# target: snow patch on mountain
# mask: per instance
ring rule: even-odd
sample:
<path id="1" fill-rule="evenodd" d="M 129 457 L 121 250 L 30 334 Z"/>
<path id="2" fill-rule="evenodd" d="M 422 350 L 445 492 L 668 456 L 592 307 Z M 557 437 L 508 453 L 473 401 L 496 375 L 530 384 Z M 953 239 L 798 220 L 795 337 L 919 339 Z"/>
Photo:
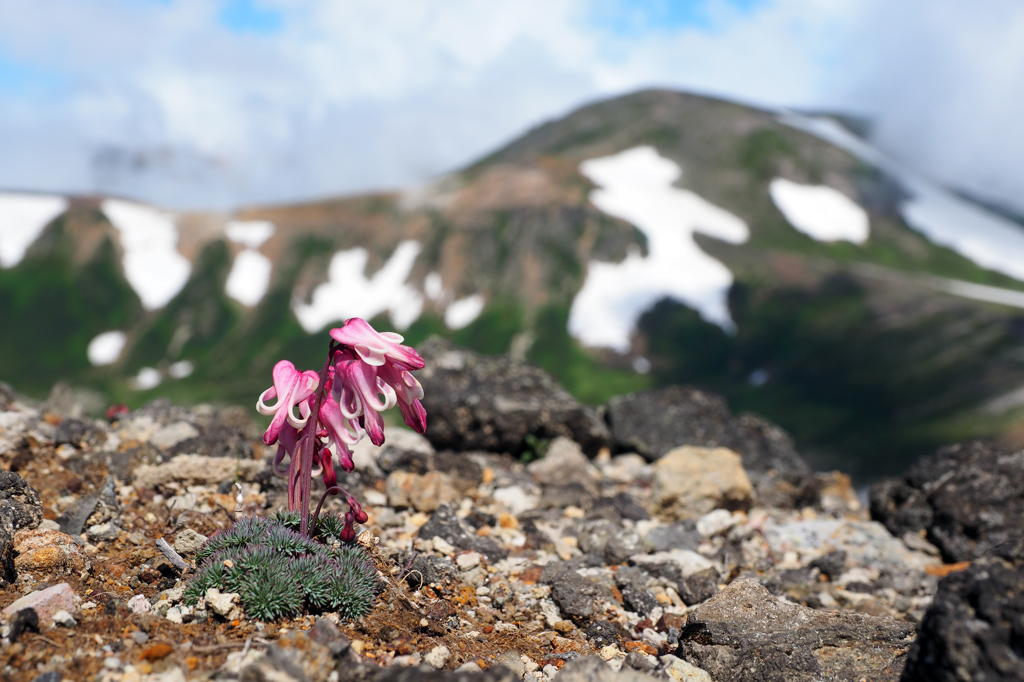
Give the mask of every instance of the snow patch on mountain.
<path id="1" fill-rule="evenodd" d="M 101 205 L 101 210 L 119 232 L 121 245 L 124 251 L 123 263 L 126 279 L 138 295 L 144 307 L 151 310 L 163 307 L 184 287 L 191 272 L 191 263 L 178 252 L 176 246 L 178 238 L 175 216 L 152 207 L 120 200 L 104 200 Z"/>
<path id="2" fill-rule="evenodd" d="M 484 299 L 482 295 L 475 294 L 470 296 L 454 301 L 447 306 L 444 316 L 444 320 L 447 327 L 454 330 L 464 328 L 474 321 L 480 314 L 484 307 Z"/>
<path id="3" fill-rule="evenodd" d="M 786 112 L 778 118 L 782 123 L 804 131 L 842 148 L 859 158 L 885 171 L 898 180 L 911 197 L 901 204 L 900 213 L 909 226 L 928 237 L 933 243 L 951 248 L 978 265 L 1024 281 L 1024 230 L 1020 226 L 960 197 L 902 166 L 875 149 L 830 118 L 810 117 Z"/>
<path id="4" fill-rule="evenodd" d="M 225 226 L 225 233 L 229 240 L 252 249 L 257 249 L 268 239 L 273 235 L 276 229 L 273 223 L 268 221 L 229 221 Z"/>
<path id="5" fill-rule="evenodd" d="M 586 345 L 628 352 L 631 333 L 640 315 L 660 299 L 667 297 L 678 300 L 697 310 L 704 319 L 732 332 L 735 326 L 728 310 L 726 294 L 734 279 L 727 267 L 701 251 L 692 236 L 697 232 L 732 243 L 742 243 L 749 238 L 749 229 L 741 219 L 687 190 L 672 185 L 682 175 L 679 166 L 650 147 L 641 146 L 611 156 L 583 161 L 579 171 L 598 186 L 590 195 L 590 201 L 603 212 L 633 223 L 647 237 L 649 254 L 645 257 L 633 249 L 621 263 L 590 261 L 583 286 L 572 303 L 568 324 L 570 333 Z"/>
<path id="6" fill-rule="evenodd" d="M 268 221 L 229 221 L 225 227 L 225 233 L 229 240 L 247 247 L 236 255 L 233 265 L 225 284 L 225 292 L 228 296 L 249 307 L 255 306 L 264 296 L 269 287 L 273 265 L 272 261 L 257 250 L 262 244 L 275 233 L 275 225 Z"/>
<path id="7" fill-rule="evenodd" d="M 102 332 L 92 339 L 87 348 L 87 356 L 92 366 L 100 366 L 112 364 L 119 358 L 127 340 L 126 334 L 122 331 L 115 331 Z"/>
<path id="8" fill-rule="evenodd" d="M 316 287 L 308 304 L 295 300 L 292 307 L 303 329 L 309 333 L 317 332 L 333 322 L 340 322 L 352 317 L 372 318 L 386 311 L 397 329 L 405 329 L 420 316 L 423 306 L 423 296 L 406 282 L 421 248 L 419 241 L 407 240 L 400 243 L 382 268 L 369 279 L 365 274 L 369 254 L 363 247 L 335 252 L 331 260 L 328 271 L 328 281 Z"/>
<path id="9" fill-rule="evenodd" d="M 794 228 L 818 241 L 829 242 L 843 240 L 862 245 L 869 237 L 869 220 L 866 211 L 843 193 L 829 186 L 802 185 L 783 178 L 776 178 L 770 184 L 769 191 L 775 205 Z"/>
<path id="10" fill-rule="evenodd" d="M 41 234 L 46 226 L 55 218 L 67 210 L 68 202 L 62 197 L 46 195 L 6 193 L 0 193 L 0 267 L 9 268 L 18 264 L 23 258 L 28 248 Z"/>
<path id="11" fill-rule="evenodd" d="M 266 256 L 253 249 L 245 249 L 236 256 L 230 272 L 225 283 L 225 293 L 230 297 L 248 307 L 254 306 L 262 299 L 269 287 L 273 265 L 270 259 Z"/>

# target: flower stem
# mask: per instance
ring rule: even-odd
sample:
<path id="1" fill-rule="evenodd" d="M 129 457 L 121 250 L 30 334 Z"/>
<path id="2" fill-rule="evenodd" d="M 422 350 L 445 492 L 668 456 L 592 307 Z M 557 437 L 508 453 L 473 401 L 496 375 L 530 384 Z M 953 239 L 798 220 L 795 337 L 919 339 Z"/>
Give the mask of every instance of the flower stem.
<path id="1" fill-rule="evenodd" d="M 300 526 L 300 535 L 309 537 L 309 507 L 311 499 L 312 475 L 311 477 L 314 452 L 314 441 L 317 437 L 320 408 L 322 404 L 328 377 L 328 373 L 334 350 L 335 343 L 332 341 L 323 367 L 320 373 L 320 381 L 310 421 L 307 425 L 308 433 L 302 444 L 300 464 L 299 498 Z"/>

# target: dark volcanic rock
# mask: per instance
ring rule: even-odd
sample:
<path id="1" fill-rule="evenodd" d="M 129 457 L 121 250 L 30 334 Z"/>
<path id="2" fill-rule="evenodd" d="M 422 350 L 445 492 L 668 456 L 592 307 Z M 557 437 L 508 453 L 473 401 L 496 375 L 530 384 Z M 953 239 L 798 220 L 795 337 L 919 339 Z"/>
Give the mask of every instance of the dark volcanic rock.
<path id="1" fill-rule="evenodd" d="M 690 662 L 707 671 L 716 682 L 843 682 L 855 680 L 897 681 L 904 667 L 906 652 L 914 637 L 913 625 L 891 619 L 848 613 L 824 612 L 783 602 L 775 598 L 762 586 L 751 580 L 738 580 L 691 613 L 680 637 Z"/>
<path id="2" fill-rule="evenodd" d="M 41 521 L 43 516 L 39 494 L 32 488 L 16 473 L 0 470 L 0 528 L 11 533 L 23 528 L 36 528 Z"/>
<path id="3" fill-rule="evenodd" d="M 62 420 L 56 429 L 54 439 L 57 444 L 70 444 L 78 448 L 94 446 L 101 444 L 106 441 L 106 435 L 92 424 L 84 421 L 72 418 Z"/>
<path id="4" fill-rule="evenodd" d="M 1024 680 L 1024 568 L 1006 566 L 996 558 L 976 563 L 964 571 L 951 574 L 939 583 L 938 591 L 919 626 L 918 638 L 911 649 L 903 678 L 905 682 L 955 682 L 965 680 L 980 682 Z"/>
<path id="5" fill-rule="evenodd" d="M 589 518 L 603 517 L 615 521 L 626 519 L 636 521 L 646 520 L 650 518 L 649 513 L 637 503 L 635 499 L 626 492 L 621 492 L 613 496 L 604 496 L 595 500 L 591 509 L 587 516 Z"/>
<path id="6" fill-rule="evenodd" d="M 375 676 L 368 678 L 359 678 L 368 682 L 517 682 L 518 676 L 507 668 L 501 665 L 496 665 L 483 671 L 449 671 L 435 670 L 423 664 L 417 667 L 406 667 L 398 665 L 392 665 L 383 669 L 379 669 Z M 346 678 L 342 676 L 338 682 L 345 682 Z"/>
<path id="7" fill-rule="evenodd" d="M 702 542 L 702 537 L 697 530 L 695 521 L 691 520 L 664 526 L 659 526 L 652 529 L 645 535 L 645 540 L 653 552 L 661 552 L 676 549 L 685 549 L 696 551 Z"/>
<path id="8" fill-rule="evenodd" d="M 0 587 L 6 586 L 5 584 L 13 584 L 17 577 L 16 567 L 14 561 L 16 554 L 13 541 L 13 534 L 4 529 L 0 528 Z"/>
<path id="9" fill-rule="evenodd" d="M 622 451 L 635 451 L 650 461 L 654 461 L 678 446 L 726 447 L 738 453 L 762 504 L 773 506 L 793 506 L 796 500 L 804 496 L 811 469 L 797 453 L 792 438 L 777 426 L 755 415 L 732 416 L 724 399 L 717 395 L 682 386 L 671 387 L 614 397 L 607 403 L 606 416 L 616 448 Z"/>
<path id="10" fill-rule="evenodd" d="M 245 459 L 251 459 L 253 455 L 252 443 L 243 428 L 218 424 L 202 429 L 200 435 L 180 441 L 169 449 L 170 455 L 185 454 L 197 454 L 210 457 L 231 457 Z"/>
<path id="11" fill-rule="evenodd" d="M 429 521 L 419 529 L 418 536 L 425 539 L 440 537 L 457 548 L 469 551 L 475 551 L 485 556 L 490 562 L 497 562 L 507 557 L 507 552 L 498 545 L 493 539 L 472 534 L 469 530 L 455 514 L 450 505 L 444 503 L 434 512 Z"/>
<path id="12" fill-rule="evenodd" d="M 626 608 L 636 613 L 646 616 L 658 605 L 657 598 L 646 588 L 651 575 L 636 567 L 623 567 L 616 572 L 615 579 L 622 595 Z"/>
<path id="13" fill-rule="evenodd" d="M 426 368 L 417 374 L 425 390 L 424 406 L 430 416 L 426 436 L 437 449 L 471 450 L 476 449 L 517 454 L 527 449 L 527 436 L 545 439 L 565 436 L 579 443 L 590 456 L 609 443 L 608 431 L 594 410 L 582 405 L 541 369 L 501 356 L 491 357 L 460 349 L 443 339 L 431 337 L 418 348 L 426 361 Z"/>
<path id="14" fill-rule="evenodd" d="M 677 592 L 684 603 L 690 606 L 702 603 L 718 593 L 718 571 L 712 567 L 687 576 L 677 578 Z"/>
<path id="15" fill-rule="evenodd" d="M 595 620 L 582 631 L 596 648 L 600 648 L 609 645 L 617 645 L 620 640 L 620 635 L 618 630 L 615 625 L 608 621 L 604 620 Z"/>
<path id="16" fill-rule="evenodd" d="M 78 498 L 56 521 L 62 532 L 72 536 L 79 535 L 83 532 L 86 522 L 96 509 L 100 502 L 99 497 L 89 495 Z"/>
<path id="17" fill-rule="evenodd" d="M 720 396 L 684 386 L 669 387 L 614 397 L 607 404 L 607 418 L 616 446 L 623 450 L 635 451 L 652 462 L 674 448 L 685 445 L 712 447 L 726 447 L 739 453 L 748 472 L 760 473 L 774 470 L 782 474 L 808 474 L 810 469 L 797 453 L 792 440 L 785 432 L 761 418 L 751 415 L 733 418 L 724 399 Z"/>
<path id="18" fill-rule="evenodd" d="M 404 578 L 414 589 L 418 589 L 424 584 L 442 584 L 454 579 L 458 574 L 458 567 L 448 558 L 420 554 L 415 557 L 410 566 L 409 571 Z"/>
<path id="19" fill-rule="evenodd" d="M 948 447 L 920 460 L 902 477 L 880 481 L 873 485 L 870 492 L 871 517 L 881 522 L 896 536 L 926 532 L 928 540 L 938 547 L 947 562 L 968 561 L 988 555 L 1000 556 L 1017 563 L 1024 559 L 1024 525 L 1020 521 L 1024 516 L 1024 451 L 1013 453 L 990 444 L 976 442 Z"/>
<path id="20" fill-rule="evenodd" d="M 563 614 L 576 621 L 585 621 L 590 619 L 599 609 L 598 599 L 611 599 L 610 592 L 604 587 L 581 576 L 573 570 L 564 570 L 554 575 L 551 581 L 551 590 L 552 598 L 559 607 Z"/>

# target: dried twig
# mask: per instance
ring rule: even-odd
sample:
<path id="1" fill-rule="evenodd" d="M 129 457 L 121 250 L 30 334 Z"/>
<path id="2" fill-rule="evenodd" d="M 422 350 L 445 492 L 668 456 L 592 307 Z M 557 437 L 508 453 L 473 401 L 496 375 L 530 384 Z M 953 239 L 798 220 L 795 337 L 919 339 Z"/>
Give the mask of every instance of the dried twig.
<path id="1" fill-rule="evenodd" d="M 156 546 L 172 565 L 183 572 L 189 570 L 190 566 L 163 538 L 156 539 Z"/>

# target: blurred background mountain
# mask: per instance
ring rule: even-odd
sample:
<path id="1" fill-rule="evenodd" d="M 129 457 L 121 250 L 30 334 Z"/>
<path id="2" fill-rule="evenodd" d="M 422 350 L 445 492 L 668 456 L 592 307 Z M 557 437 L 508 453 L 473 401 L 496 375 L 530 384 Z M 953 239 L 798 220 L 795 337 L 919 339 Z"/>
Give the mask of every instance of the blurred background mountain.
<path id="1" fill-rule="evenodd" d="M 790 430 L 817 467 L 838 467 L 863 480 L 895 472 L 936 445 L 978 435 L 1024 442 L 1024 191 L 1022 109 L 1024 12 L 1012 3 L 901 3 L 770 0 L 523 2 L 506 8 L 477 2 L 409 3 L 400 14 L 370 3 L 159 1 L 16 2 L 0 8 L 0 379 L 42 398 L 58 380 L 95 392 L 97 405 L 153 399 L 252 403 L 279 357 L 314 367 L 325 350 L 325 329 L 350 316 L 363 316 L 416 344 L 435 332 L 483 353 L 508 353 L 546 368 L 581 399 L 597 406 L 613 395 L 677 382 L 708 388 Z"/>

